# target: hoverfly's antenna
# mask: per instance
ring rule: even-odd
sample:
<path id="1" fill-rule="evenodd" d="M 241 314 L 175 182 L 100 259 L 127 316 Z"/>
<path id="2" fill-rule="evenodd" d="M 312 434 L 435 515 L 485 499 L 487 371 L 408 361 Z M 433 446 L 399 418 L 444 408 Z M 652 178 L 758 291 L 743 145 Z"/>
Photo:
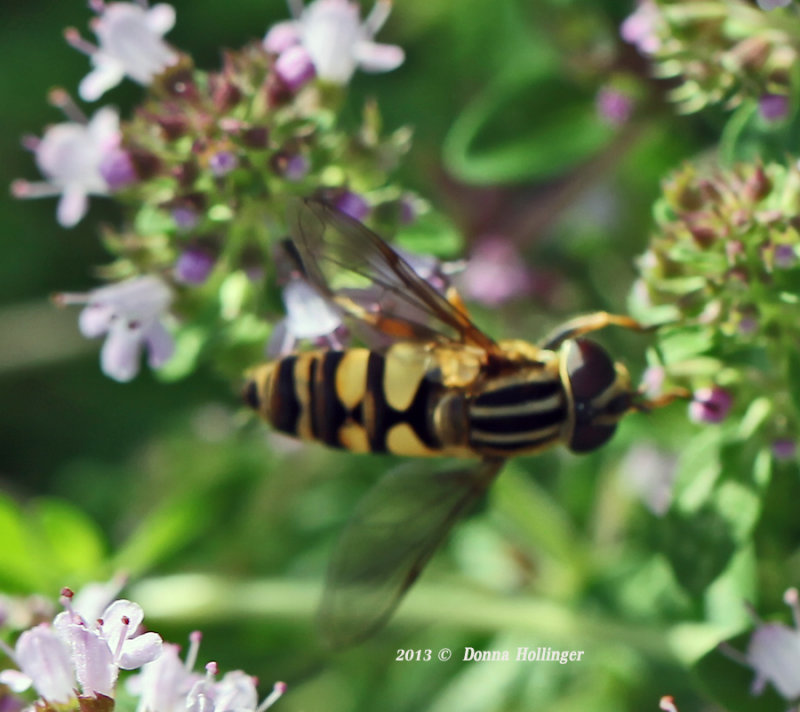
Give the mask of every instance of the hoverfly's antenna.
<path id="1" fill-rule="evenodd" d="M 653 399 L 648 399 L 634 400 L 631 405 L 632 409 L 638 412 L 647 413 L 670 404 L 677 399 L 683 399 L 690 400 L 692 396 L 691 392 L 685 388 L 676 388 Z M 645 391 L 639 390 L 636 395 L 643 397 Z"/>

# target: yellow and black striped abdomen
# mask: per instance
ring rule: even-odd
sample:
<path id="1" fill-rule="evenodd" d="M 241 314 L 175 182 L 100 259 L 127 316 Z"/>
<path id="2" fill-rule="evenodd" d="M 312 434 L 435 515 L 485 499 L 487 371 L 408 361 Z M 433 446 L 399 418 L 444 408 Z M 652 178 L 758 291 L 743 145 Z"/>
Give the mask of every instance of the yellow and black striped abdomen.
<path id="1" fill-rule="evenodd" d="M 428 377 L 422 359 L 409 365 L 398 358 L 359 348 L 342 351 L 313 351 L 294 354 L 254 369 L 245 390 L 246 402 L 277 430 L 292 436 L 358 452 L 389 452 L 400 455 L 434 456 L 444 454 L 434 430 L 432 414 L 444 388 L 434 379 Z"/>

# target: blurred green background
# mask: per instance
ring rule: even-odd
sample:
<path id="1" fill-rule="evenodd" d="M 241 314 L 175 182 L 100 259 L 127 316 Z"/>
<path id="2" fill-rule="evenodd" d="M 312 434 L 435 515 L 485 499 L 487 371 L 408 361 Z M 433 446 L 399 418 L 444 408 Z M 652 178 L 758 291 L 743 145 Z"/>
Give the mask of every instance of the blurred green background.
<path id="1" fill-rule="evenodd" d="M 100 225 L 120 220 L 111 201 L 93 200 L 90 215 L 70 232 L 56 226 L 54 200 L 12 201 L 5 190 L 0 199 L 0 404 L 0 590 L 55 596 L 59 589 L 127 571 L 134 579 L 126 593 L 143 604 L 149 625 L 178 643 L 195 627 L 206 633 L 200 658 L 256 674 L 265 693 L 273 680 L 286 680 L 290 690 L 278 709 L 339 712 L 362 710 L 655 710 L 662 694 L 673 694 L 684 712 L 710 708 L 686 666 L 715 641 L 714 614 L 683 592 L 661 553 L 663 524 L 624 483 L 631 448 L 647 443 L 674 452 L 691 430 L 680 405 L 654 415 L 629 417 L 612 445 L 581 459 L 560 451 L 510 464 L 481 510 L 459 526 L 387 629 L 357 649 L 331 652 L 321 646 L 314 630 L 314 610 L 332 545 L 356 502 L 392 461 L 382 456 L 352 456 L 278 439 L 241 412 L 235 386 L 207 372 L 165 385 L 147 371 L 126 386 L 103 377 L 98 366 L 98 345 L 78 336 L 75 312 L 57 310 L 47 299 L 55 291 L 81 291 L 96 285 L 91 268 L 106 261 L 97 237 Z M 660 176 L 716 138 L 714 119 L 674 117 L 632 49 L 619 45 L 616 28 L 632 7 L 626 1 L 401 0 L 378 39 L 403 45 L 408 61 L 388 75 L 355 76 L 345 118 L 355 123 L 366 97 L 378 98 L 386 128 L 413 125 L 416 139 L 401 179 L 457 221 L 468 245 L 482 235 L 500 233 L 515 241 L 541 279 L 535 295 L 492 309 L 476 306 L 476 318 L 493 336 L 537 339 L 562 319 L 593 309 L 625 310 L 637 254 L 644 250 Z M 45 100 L 54 85 L 73 90 L 88 68 L 88 59 L 67 47 L 61 31 L 72 24 L 84 30 L 90 14 L 82 1 L 31 0 L 3 8 L 0 37 L 5 59 L 0 91 L 4 97 L 0 184 L 38 175 L 18 139 L 62 118 Z M 221 48 L 242 46 L 288 14 L 279 0 L 177 0 L 177 25 L 167 38 L 205 67 L 218 66 Z M 586 651 L 581 663 L 468 663 L 461 660 L 464 647 L 499 650 L 539 646 Z M 640 102 L 633 119 L 617 129 L 595 115 L 595 94 L 622 71 Z M 601 338 L 638 376 L 643 368 L 647 337 L 610 332 Z M 441 649 L 455 651 L 450 662 L 395 662 L 398 649 Z M 106 97 L 124 112 L 135 105 L 141 89 L 128 81 Z M 741 669 L 739 689 L 746 690 L 751 674 Z"/>

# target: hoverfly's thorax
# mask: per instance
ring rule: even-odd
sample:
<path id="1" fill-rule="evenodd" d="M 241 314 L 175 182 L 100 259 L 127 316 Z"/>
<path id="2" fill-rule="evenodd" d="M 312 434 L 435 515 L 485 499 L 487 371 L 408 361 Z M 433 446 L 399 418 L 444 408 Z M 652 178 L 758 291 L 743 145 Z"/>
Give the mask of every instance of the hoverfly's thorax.
<path id="1" fill-rule="evenodd" d="M 615 432 L 620 418 L 631 409 L 633 393 L 628 372 L 622 364 L 615 363 L 600 345 L 587 339 L 580 338 L 564 342 L 559 353 L 561 377 L 569 396 L 569 421 L 566 444 L 573 452 L 580 453 L 592 451 L 607 442 Z"/>
<path id="2" fill-rule="evenodd" d="M 551 446 L 561 439 L 568 412 L 565 394 L 558 371 L 558 360 L 553 358 L 548 362 L 542 362 L 541 366 L 532 366 L 511 376 L 491 378 L 470 401 L 468 412 L 469 416 L 470 444 L 477 451 L 488 456 L 505 457 L 536 452 Z"/>

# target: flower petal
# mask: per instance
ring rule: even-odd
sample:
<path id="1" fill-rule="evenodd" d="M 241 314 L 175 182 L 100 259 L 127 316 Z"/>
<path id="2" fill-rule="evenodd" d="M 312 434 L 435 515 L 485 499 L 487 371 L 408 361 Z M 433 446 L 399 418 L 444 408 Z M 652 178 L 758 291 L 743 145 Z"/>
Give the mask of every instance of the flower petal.
<path id="1" fill-rule="evenodd" d="M 7 686 L 10 690 L 16 694 L 21 693 L 30 688 L 34 681 L 27 675 L 19 670 L 12 669 L 0 670 L 0 684 Z"/>
<path id="2" fill-rule="evenodd" d="M 147 632 L 125 641 L 122 648 L 122 653 L 119 659 L 118 663 L 121 668 L 126 670 L 130 670 L 138 668 L 147 663 L 154 661 L 161 655 L 163 642 L 161 637 L 157 634 L 153 632 Z"/>
<path id="3" fill-rule="evenodd" d="M 103 107 L 96 112 L 92 117 L 87 127 L 89 135 L 94 143 L 104 149 L 113 148 L 119 144 L 121 138 L 119 124 L 119 116 L 116 110 L 111 107 Z"/>
<path id="4" fill-rule="evenodd" d="M 114 663 L 113 656 L 106 639 L 98 631 L 90 629 L 82 625 L 73 624 L 67 627 L 67 633 L 72 651 L 72 657 L 75 667 L 76 676 L 85 694 L 101 694 L 113 697 L 116 682 L 118 674 L 118 668 Z"/>
<path id="5" fill-rule="evenodd" d="M 110 58 L 103 57 L 103 62 L 97 61 L 93 70 L 80 81 L 78 92 L 80 97 L 85 101 L 96 101 L 108 90 L 118 85 L 123 79 L 125 75 L 122 64 Z"/>
<path id="6" fill-rule="evenodd" d="M 41 624 L 22 633 L 17 642 L 15 650 L 17 664 L 30 679 L 39 695 L 50 702 L 65 703 L 73 699 L 75 684 L 72 665 L 68 648 L 54 630 L 46 624 Z"/>
<path id="7" fill-rule="evenodd" d="M 162 3 L 151 7 L 146 13 L 145 23 L 154 32 L 163 36 L 166 33 L 173 28 L 176 18 L 176 13 L 174 7 L 168 4 Z"/>
<path id="8" fill-rule="evenodd" d="M 110 305 L 101 303 L 89 303 L 81 312 L 79 316 L 79 328 L 84 337 L 91 338 L 95 338 L 107 332 L 110 327 L 115 315 L 115 310 Z"/>
<path id="9" fill-rule="evenodd" d="M 127 323 L 116 321 L 110 330 L 101 351 L 101 370 L 108 376 L 120 382 L 127 382 L 133 379 L 139 371 L 139 362 L 142 344 L 141 335 L 141 330 L 129 328 Z"/>
<path id="10" fill-rule="evenodd" d="M 299 339 L 312 339 L 328 335 L 334 331 L 342 322 L 339 314 L 332 306 L 313 286 L 300 278 L 289 282 L 284 289 L 283 298 L 288 316 L 287 323 L 287 329 L 293 336 Z"/>
<path id="11" fill-rule="evenodd" d="M 229 671 L 215 687 L 215 709 L 220 712 L 228 710 L 255 710 L 258 703 L 258 694 L 253 678 L 242 671 Z"/>
<path id="12" fill-rule="evenodd" d="M 143 621 L 144 613 L 140 605 L 125 599 L 118 599 L 110 604 L 104 611 L 102 615 L 103 625 L 103 633 L 111 650 L 115 651 L 124 639 L 131 637 Z"/>
<path id="13" fill-rule="evenodd" d="M 204 678 L 197 681 L 193 686 L 186 697 L 185 708 L 185 712 L 214 712 L 215 708 L 213 696 L 213 684 Z"/>
<path id="14" fill-rule="evenodd" d="M 271 27 L 265 36 L 262 44 L 266 51 L 275 54 L 281 54 L 290 47 L 300 42 L 300 35 L 297 23 L 293 21 L 286 21 L 275 24 Z"/>
<path id="15" fill-rule="evenodd" d="M 154 322 L 146 332 L 144 336 L 148 352 L 148 365 L 152 368 L 157 369 L 164 365 L 172 356 L 175 350 L 175 342 L 171 333 L 165 328 L 161 322 Z"/>
<path id="16" fill-rule="evenodd" d="M 124 585 L 127 577 L 121 575 L 117 575 L 109 581 L 88 583 L 76 593 L 71 602 L 71 608 L 86 621 L 95 621 L 102 616 L 104 610 L 106 610 L 110 602 L 113 601 Z"/>
<path id="17" fill-rule="evenodd" d="M 88 195 L 84 186 L 76 184 L 66 186 L 59 201 L 57 211 L 57 220 L 62 227 L 69 228 L 75 226 L 88 211 Z"/>
<path id="18" fill-rule="evenodd" d="M 361 69 L 368 72 L 384 72 L 394 70 L 402 64 L 405 58 L 405 54 L 402 48 L 396 45 L 382 44 L 369 41 L 360 41 L 353 47 L 354 55 Z"/>
<path id="19" fill-rule="evenodd" d="M 800 633 L 780 624 L 766 624 L 758 627 L 751 637 L 746 655 L 749 662 L 760 677 L 771 682 L 781 695 L 788 700 L 793 700 L 800 696 L 800 676 L 796 673 L 800 667 Z"/>
<path id="20" fill-rule="evenodd" d="M 145 664 L 142 668 L 141 674 L 128 679 L 128 690 L 140 697 L 136 712 L 151 712 L 155 710 L 162 712 L 169 712 L 183 708 L 187 694 L 193 685 L 201 677 L 188 671 L 178 655 L 179 647 L 173 644 L 164 644 L 160 656 L 153 661 Z"/>

